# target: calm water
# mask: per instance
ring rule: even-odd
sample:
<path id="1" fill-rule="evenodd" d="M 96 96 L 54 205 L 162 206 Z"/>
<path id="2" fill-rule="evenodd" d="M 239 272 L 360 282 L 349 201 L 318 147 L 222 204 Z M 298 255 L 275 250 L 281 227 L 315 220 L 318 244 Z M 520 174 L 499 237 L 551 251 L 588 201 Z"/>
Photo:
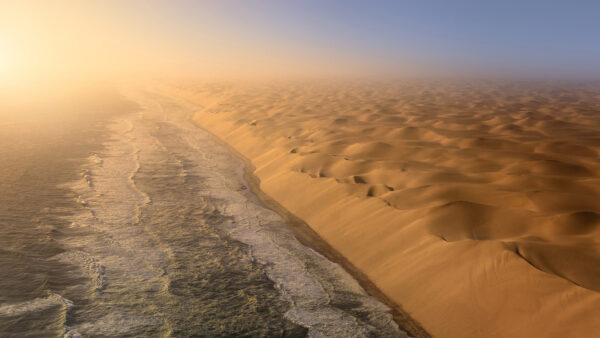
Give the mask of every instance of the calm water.
<path id="1" fill-rule="evenodd" d="M 345 337 L 404 336 L 392 320 L 385 306 L 370 296 L 341 268 L 298 242 L 294 234 L 277 214 L 266 208 L 251 194 L 241 176 L 242 164 L 209 136 L 187 121 L 195 108 L 155 94 L 130 92 L 128 96 L 134 105 L 112 94 L 63 108 L 65 113 L 52 118 L 6 119 L 0 128 L 0 336 L 120 336 L 283 337 L 324 336 Z"/>

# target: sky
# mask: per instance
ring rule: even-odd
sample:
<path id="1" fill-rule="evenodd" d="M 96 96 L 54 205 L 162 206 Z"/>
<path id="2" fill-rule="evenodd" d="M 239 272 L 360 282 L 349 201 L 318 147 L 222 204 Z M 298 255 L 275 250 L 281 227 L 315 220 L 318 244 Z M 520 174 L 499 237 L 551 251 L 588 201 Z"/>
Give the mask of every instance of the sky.
<path id="1" fill-rule="evenodd" d="M 90 78 L 139 76 L 240 77 L 373 77 L 382 76 L 405 77 L 471 77 L 567 77 L 600 78 L 600 1 L 422 1 L 250 0 L 193 1 L 189 0 L 152 1 L 130 0 L 71 0 L 0 0 L 0 87 L 28 87 L 34 83 L 47 85 Z"/>

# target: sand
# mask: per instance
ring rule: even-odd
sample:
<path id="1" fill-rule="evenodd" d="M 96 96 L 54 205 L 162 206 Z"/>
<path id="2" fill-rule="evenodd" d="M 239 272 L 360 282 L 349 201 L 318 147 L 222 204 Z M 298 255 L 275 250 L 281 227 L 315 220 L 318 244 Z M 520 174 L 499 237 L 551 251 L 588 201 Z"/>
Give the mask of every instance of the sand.
<path id="1" fill-rule="evenodd" d="M 163 90 L 198 105 L 195 122 L 234 148 L 252 163 L 262 191 L 304 222 L 434 337 L 589 337 L 600 331 L 600 86 L 558 83 L 496 82 L 308 82 L 279 82 L 267 84 L 204 83 L 187 81 L 165 85 Z"/>

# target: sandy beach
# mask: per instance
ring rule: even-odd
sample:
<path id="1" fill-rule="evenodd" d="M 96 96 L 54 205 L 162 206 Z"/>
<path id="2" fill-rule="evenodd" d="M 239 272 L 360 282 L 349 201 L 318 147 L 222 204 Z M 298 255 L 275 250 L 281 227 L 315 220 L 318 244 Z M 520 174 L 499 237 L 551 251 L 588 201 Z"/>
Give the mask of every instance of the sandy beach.
<path id="1" fill-rule="evenodd" d="M 600 330 L 600 254 L 597 247 L 600 241 L 600 183 L 599 88 L 590 84 L 509 82 L 345 82 L 205 83 L 187 81 L 162 86 L 164 91 L 197 105 L 195 122 L 231 146 L 251 163 L 263 192 L 305 223 L 434 337 L 510 337 L 553 336 L 586 337 Z"/>
<path id="2" fill-rule="evenodd" d="M 88 337 L 285 337 L 600 338 L 600 55 L 599 1 L 281 1 L 0 0 L 0 337 Z"/>

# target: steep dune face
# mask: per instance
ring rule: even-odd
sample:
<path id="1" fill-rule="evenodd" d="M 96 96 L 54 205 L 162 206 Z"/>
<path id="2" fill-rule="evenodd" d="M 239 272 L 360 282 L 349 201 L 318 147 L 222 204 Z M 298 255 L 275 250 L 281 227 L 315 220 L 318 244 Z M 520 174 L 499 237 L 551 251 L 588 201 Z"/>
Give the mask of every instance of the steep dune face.
<path id="1" fill-rule="evenodd" d="M 200 105 L 195 121 L 234 147 L 252 162 L 265 192 L 302 219 L 433 334 L 441 336 L 585 336 L 600 330 L 600 99 L 600 87 L 549 84 L 350 83 L 283 83 L 257 86 L 237 86 L 225 84 L 169 85 L 168 91 Z"/>

